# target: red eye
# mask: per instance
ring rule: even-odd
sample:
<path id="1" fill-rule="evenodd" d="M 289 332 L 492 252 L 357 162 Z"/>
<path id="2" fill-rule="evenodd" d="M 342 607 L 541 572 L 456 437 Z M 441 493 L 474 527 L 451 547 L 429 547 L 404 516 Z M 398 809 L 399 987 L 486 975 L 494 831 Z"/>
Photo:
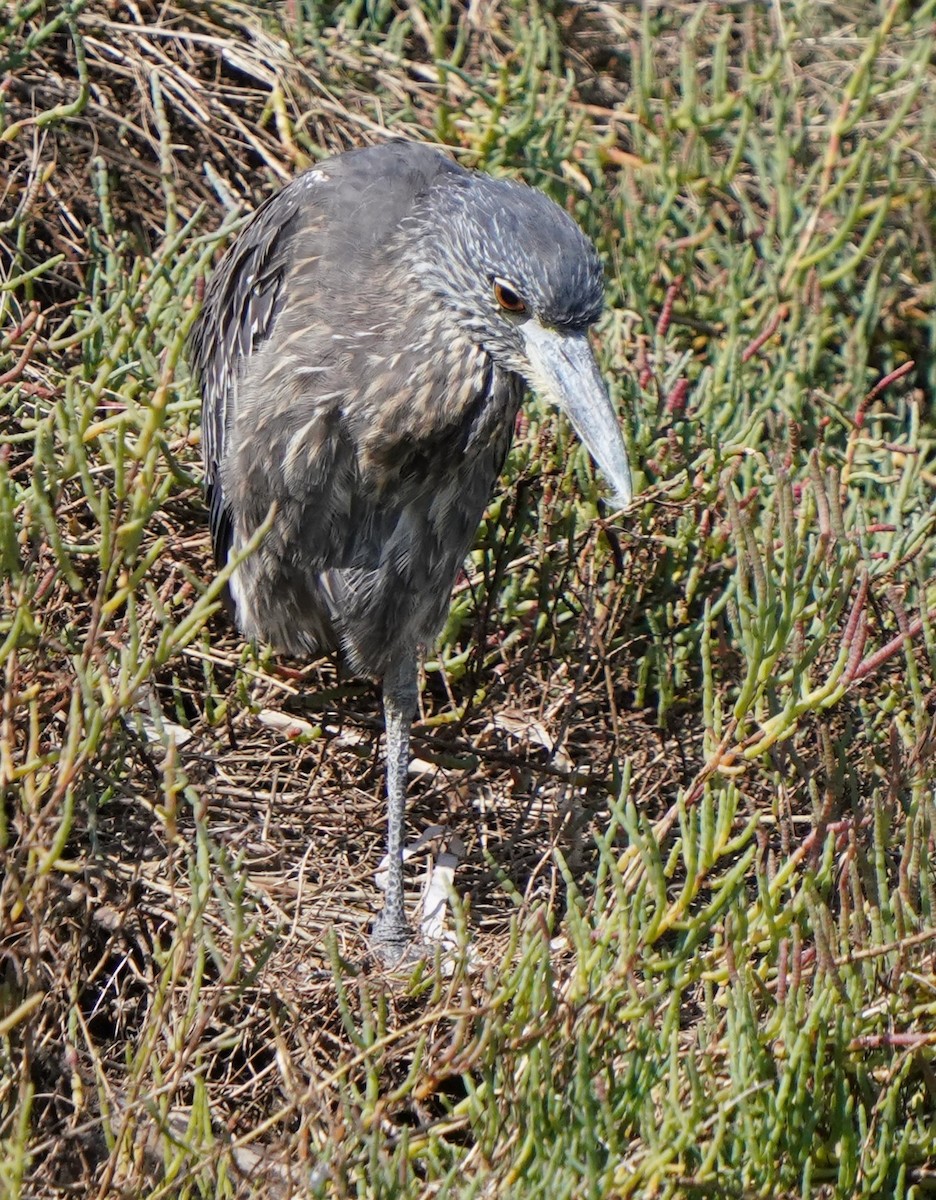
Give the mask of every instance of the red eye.
<path id="1" fill-rule="evenodd" d="M 495 299 L 501 308 L 508 312 L 519 314 L 526 312 L 526 304 L 520 295 L 507 283 L 499 279 L 495 279 L 493 285 Z"/>

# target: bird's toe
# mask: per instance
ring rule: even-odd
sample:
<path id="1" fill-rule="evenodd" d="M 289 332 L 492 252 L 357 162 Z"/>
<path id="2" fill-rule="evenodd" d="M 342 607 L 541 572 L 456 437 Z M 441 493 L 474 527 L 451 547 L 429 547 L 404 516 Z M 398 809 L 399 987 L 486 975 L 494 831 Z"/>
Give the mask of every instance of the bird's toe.
<path id="1" fill-rule="evenodd" d="M 385 910 L 378 915 L 372 927 L 370 938 L 370 948 L 375 958 L 385 967 L 395 967 L 417 962 L 425 956 L 425 948 L 421 940 L 407 923 L 390 917 Z"/>

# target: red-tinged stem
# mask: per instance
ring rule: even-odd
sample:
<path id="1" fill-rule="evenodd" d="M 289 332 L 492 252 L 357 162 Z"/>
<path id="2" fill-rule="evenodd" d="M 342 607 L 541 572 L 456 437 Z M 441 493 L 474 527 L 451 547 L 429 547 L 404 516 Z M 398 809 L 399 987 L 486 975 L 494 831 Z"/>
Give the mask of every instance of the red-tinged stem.
<path id="1" fill-rule="evenodd" d="M 741 362 L 745 363 L 757 353 L 776 331 L 781 321 L 785 320 L 789 312 L 788 306 L 784 304 L 778 307 L 765 328 L 743 351 L 741 357 Z"/>
<path id="2" fill-rule="evenodd" d="M 678 275 L 667 290 L 657 326 L 656 332 L 658 337 L 663 338 L 668 330 L 671 321 L 674 304 L 684 281 L 684 276 Z"/>
<path id="3" fill-rule="evenodd" d="M 850 682 L 864 678 L 877 669 L 902 648 L 907 640 L 916 637 L 924 627 L 924 617 L 918 617 L 907 625 L 906 632 L 899 634 L 873 654 L 864 659 L 856 670 Z M 936 620 L 936 608 L 928 613 L 928 620 Z"/>

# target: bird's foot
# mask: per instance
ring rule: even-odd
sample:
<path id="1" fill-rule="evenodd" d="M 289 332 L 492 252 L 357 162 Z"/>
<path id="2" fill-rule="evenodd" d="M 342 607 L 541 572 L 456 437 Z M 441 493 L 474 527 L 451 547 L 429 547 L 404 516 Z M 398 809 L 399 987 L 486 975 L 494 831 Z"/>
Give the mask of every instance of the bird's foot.
<path id="1" fill-rule="evenodd" d="M 389 916 L 385 908 L 376 918 L 372 927 L 370 938 L 370 948 L 376 959 L 386 968 L 405 966 L 418 962 L 426 955 L 422 941 L 405 921 Z"/>

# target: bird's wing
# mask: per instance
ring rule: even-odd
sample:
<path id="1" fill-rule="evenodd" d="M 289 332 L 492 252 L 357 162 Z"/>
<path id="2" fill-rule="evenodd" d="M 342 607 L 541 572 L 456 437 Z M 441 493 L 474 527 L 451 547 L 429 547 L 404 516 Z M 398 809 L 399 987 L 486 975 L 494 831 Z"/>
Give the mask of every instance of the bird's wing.
<path id="1" fill-rule="evenodd" d="M 230 451 L 233 424 L 245 402 L 244 387 L 247 363 L 268 341 L 281 308 L 292 323 L 306 322 L 300 332 L 306 355 L 325 363 L 336 353 L 331 335 L 342 330 L 344 295 L 371 287 L 389 238 L 410 209 L 412 199 L 440 174 L 467 176 L 460 166 L 428 147 L 393 141 L 377 148 L 348 152 L 302 174 L 258 208 L 212 275 L 192 337 L 191 357 L 202 391 L 202 452 L 214 550 L 219 566 L 225 562 L 232 535 L 231 503 L 222 486 L 222 464 Z M 330 386 L 322 374 L 320 385 Z"/>
<path id="2" fill-rule="evenodd" d="M 219 565 L 224 564 L 231 539 L 231 518 L 221 485 L 220 468 L 236 412 L 238 380 L 245 362 L 269 334 L 281 303 L 281 291 L 289 260 L 290 234 L 296 224 L 304 196 L 294 188 L 288 188 L 261 204 L 209 280 L 202 309 L 192 332 L 191 358 L 202 393 L 202 454 L 214 552 Z"/>

